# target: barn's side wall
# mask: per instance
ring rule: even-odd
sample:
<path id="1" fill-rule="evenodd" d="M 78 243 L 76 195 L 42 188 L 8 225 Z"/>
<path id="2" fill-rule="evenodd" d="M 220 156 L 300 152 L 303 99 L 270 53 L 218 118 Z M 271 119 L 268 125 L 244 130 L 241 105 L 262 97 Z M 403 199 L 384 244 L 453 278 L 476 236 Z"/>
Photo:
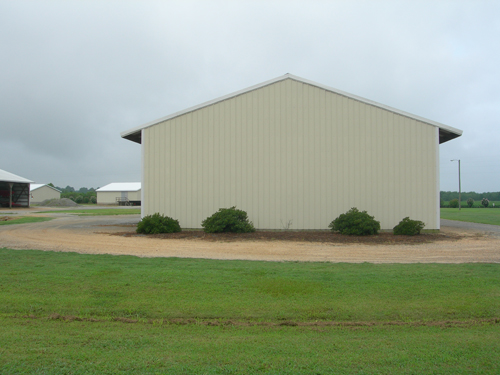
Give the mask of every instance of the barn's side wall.
<path id="1" fill-rule="evenodd" d="M 352 207 L 367 211 L 380 221 L 383 229 L 391 229 L 404 217 L 425 221 L 427 229 L 439 229 L 437 183 L 437 133 L 435 127 L 310 85 L 288 79 L 169 120 L 143 130 L 143 216 L 159 212 L 179 220 L 182 228 L 200 228 L 201 221 L 223 207 L 235 206 L 246 211 L 256 227 L 262 229 L 326 229 L 332 220 Z"/>
<path id="2" fill-rule="evenodd" d="M 57 191 L 47 186 L 43 186 L 35 190 L 31 191 L 31 202 L 34 203 L 40 203 L 48 199 L 60 199 L 60 193 Z"/>
<path id="3" fill-rule="evenodd" d="M 99 192 L 99 191 L 95 194 L 97 194 L 97 203 L 100 204 L 117 204 L 116 197 L 121 197 L 121 193 L 119 192 Z"/>
<path id="4" fill-rule="evenodd" d="M 117 204 L 117 199 L 122 197 L 122 191 L 102 191 L 104 192 L 97 191 L 97 204 Z M 137 191 L 127 191 L 127 198 L 131 201 L 141 201 L 141 190 Z"/>
<path id="5" fill-rule="evenodd" d="M 128 193 L 129 199 L 131 201 L 141 201 L 141 190 L 137 190 L 139 191 L 132 191 Z"/>

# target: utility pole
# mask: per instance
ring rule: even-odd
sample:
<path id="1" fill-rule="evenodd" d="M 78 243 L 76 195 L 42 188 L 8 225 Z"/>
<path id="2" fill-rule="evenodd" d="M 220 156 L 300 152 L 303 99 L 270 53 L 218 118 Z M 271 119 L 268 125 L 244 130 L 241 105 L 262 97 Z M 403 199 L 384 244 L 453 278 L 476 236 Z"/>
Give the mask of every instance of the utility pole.
<path id="1" fill-rule="evenodd" d="M 454 159 L 450 161 L 458 161 L 458 169 L 459 187 L 459 210 L 461 210 L 461 184 L 460 167 L 460 159 Z"/>
<path id="2" fill-rule="evenodd" d="M 13 182 L 9 182 L 9 208 L 12 209 L 12 192 L 14 183 Z"/>

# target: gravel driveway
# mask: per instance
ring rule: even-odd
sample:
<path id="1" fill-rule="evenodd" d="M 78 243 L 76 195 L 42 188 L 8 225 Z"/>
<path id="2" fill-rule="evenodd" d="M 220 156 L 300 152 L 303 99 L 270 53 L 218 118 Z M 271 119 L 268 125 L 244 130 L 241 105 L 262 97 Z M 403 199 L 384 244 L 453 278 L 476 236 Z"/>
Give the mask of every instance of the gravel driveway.
<path id="1" fill-rule="evenodd" d="M 278 240 L 266 241 L 209 242 L 198 239 L 164 239 L 144 237 L 129 237 L 123 233 L 135 231 L 135 225 L 139 220 L 139 215 L 99 216 L 84 217 L 60 213 L 45 213 L 35 215 L 52 216 L 54 220 L 37 223 L 0 226 L 0 246 L 15 249 L 31 249 L 75 252 L 89 254 L 133 255 L 143 257 L 167 257 L 256 260 L 267 261 L 314 261 L 359 263 L 363 262 L 378 263 L 458 263 L 479 262 L 500 263 L 500 234 L 497 227 L 451 221 L 443 221 L 441 232 L 447 239 L 433 242 L 414 244 L 394 244 L 396 245 L 357 243 L 316 243 Z"/>
<path id="2" fill-rule="evenodd" d="M 440 221 L 442 227 L 458 228 L 466 230 L 473 231 L 483 232 L 493 236 L 496 236 L 500 237 L 500 226 L 494 225 L 474 223 L 458 221 L 442 219 Z"/>

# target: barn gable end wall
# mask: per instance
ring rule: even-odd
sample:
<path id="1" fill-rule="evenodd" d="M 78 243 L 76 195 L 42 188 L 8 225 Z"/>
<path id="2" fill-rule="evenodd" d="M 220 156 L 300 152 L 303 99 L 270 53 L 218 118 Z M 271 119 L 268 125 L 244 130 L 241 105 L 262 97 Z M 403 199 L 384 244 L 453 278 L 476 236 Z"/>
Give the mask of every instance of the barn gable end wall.
<path id="1" fill-rule="evenodd" d="M 143 216 L 159 212 L 178 219 L 183 228 L 200 228 L 201 221 L 222 207 L 236 206 L 246 211 L 256 227 L 262 229 L 326 229 L 332 220 L 352 207 L 366 210 L 381 222 L 382 229 L 391 229 L 405 216 L 424 221 L 427 229 L 438 229 L 437 162 L 437 134 L 435 126 L 302 82 L 286 79 L 196 110 L 143 129 Z"/>

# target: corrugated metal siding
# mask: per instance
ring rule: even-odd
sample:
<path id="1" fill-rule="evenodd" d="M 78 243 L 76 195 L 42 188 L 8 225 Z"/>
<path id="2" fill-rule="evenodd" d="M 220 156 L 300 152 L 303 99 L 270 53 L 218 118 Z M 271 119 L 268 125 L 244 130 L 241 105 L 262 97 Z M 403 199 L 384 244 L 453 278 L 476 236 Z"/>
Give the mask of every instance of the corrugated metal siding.
<path id="1" fill-rule="evenodd" d="M 390 229 L 406 216 L 426 222 L 428 230 L 438 228 L 437 217 L 438 197 L 436 193 L 437 175 L 437 141 L 435 127 L 313 86 L 288 79 L 169 120 L 144 130 L 144 215 L 160 212 L 178 219 L 183 228 L 199 228 L 202 221 L 220 208 L 234 206 L 246 210 L 258 229 L 282 229 L 291 220 L 291 229 L 326 229 L 332 220 L 352 207 L 366 210 L 380 221 L 383 228 Z"/>
<path id="2" fill-rule="evenodd" d="M 117 199 L 122 197 L 122 191 L 97 191 L 97 204 L 117 204 Z M 129 201 L 141 201 L 141 190 L 137 191 L 131 191 L 127 192 L 127 197 Z"/>

